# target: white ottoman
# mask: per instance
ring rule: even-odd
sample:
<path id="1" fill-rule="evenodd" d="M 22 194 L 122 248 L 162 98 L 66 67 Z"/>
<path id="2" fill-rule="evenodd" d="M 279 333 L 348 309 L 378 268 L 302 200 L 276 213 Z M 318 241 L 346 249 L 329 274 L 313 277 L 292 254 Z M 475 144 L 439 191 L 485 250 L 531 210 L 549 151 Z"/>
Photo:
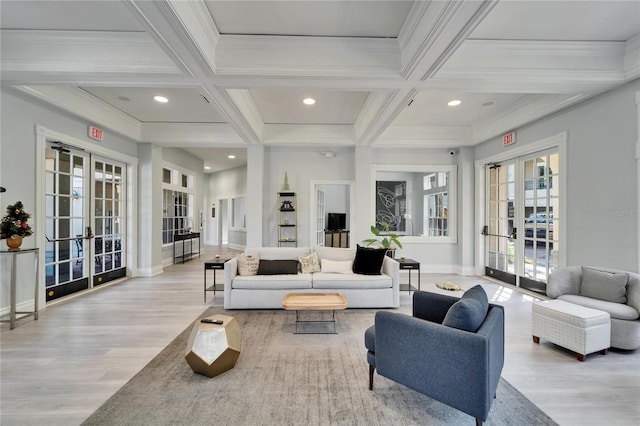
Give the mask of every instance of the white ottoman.
<path id="1" fill-rule="evenodd" d="M 558 345 L 576 352 L 578 361 L 584 361 L 585 355 L 598 351 L 605 354 L 610 346 L 611 332 L 610 315 L 606 312 L 559 300 L 548 300 L 550 301 L 535 302 L 532 306 L 532 333 L 534 342 L 539 343 L 540 338 L 546 339 Z"/>

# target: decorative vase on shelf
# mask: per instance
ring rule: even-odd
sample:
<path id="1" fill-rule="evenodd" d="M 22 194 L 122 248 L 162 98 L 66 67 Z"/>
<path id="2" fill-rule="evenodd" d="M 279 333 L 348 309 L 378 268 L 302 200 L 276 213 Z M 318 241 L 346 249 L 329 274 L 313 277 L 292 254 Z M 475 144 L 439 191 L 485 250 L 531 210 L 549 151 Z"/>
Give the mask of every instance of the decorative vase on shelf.
<path id="1" fill-rule="evenodd" d="M 7 238 L 6 239 L 6 243 L 8 247 L 9 251 L 16 251 L 20 250 L 20 247 L 23 241 L 23 237 L 18 235 L 13 235 Z"/>

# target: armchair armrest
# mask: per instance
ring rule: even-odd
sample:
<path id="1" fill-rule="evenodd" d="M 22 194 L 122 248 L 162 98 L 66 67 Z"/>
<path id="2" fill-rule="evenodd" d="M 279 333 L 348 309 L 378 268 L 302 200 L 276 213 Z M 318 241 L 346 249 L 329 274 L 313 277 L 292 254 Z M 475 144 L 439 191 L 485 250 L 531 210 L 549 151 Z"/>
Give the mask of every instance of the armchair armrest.
<path id="1" fill-rule="evenodd" d="M 391 277 L 392 281 L 393 297 L 394 303 L 394 307 L 400 307 L 400 293 L 399 270 L 399 262 L 392 258 L 388 256 L 384 256 L 382 267 L 382 273 Z"/>
<path id="2" fill-rule="evenodd" d="M 456 297 L 428 292 L 415 291 L 413 295 L 413 316 L 418 318 L 439 324 L 441 324 L 449 308 L 460 299 Z"/>
<path id="3" fill-rule="evenodd" d="M 558 269 L 549 275 L 546 290 L 547 297 L 556 298 L 562 295 L 569 294 L 575 295 L 579 294 L 582 273 L 581 271 L 581 267 L 572 266 Z"/>
<path id="4" fill-rule="evenodd" d="M 230 306 L 231 291 L 233 279 L 238 275 L 238 260 L 237 256 L 235 256 L 224 263 L 224 269 L 224 306 Z"/>

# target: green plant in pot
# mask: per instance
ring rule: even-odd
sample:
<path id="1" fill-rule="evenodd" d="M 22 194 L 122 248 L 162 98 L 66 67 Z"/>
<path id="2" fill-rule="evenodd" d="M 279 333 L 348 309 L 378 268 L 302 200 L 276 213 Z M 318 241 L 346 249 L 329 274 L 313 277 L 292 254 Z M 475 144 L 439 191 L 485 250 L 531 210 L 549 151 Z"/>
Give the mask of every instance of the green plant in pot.
<path id="1" fill-rule="evenodd" d="M 381 247 L 388 249 L 387 253 L 390 257 L 394 257 L 396 247 L 403 249 L 402 245 L 399 239 L 399 235 L 390 232 L 390 225 L 386 222 L 377 222 L 377 225 L 379 225 L 383 228 L 381 229 L 373 224 L 370 229 L 374 237 L 362 241 L 368 245 L 377 244 Z"/>

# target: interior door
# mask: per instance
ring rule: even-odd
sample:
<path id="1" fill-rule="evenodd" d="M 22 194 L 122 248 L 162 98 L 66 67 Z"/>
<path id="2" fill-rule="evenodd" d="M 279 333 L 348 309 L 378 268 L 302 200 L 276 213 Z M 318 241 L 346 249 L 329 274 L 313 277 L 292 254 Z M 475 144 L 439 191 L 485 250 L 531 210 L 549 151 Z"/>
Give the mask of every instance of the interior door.
<path id="1" fill-rule="evenodd" d="M 45 152 L 45 234 L 46 238 L 45 265 L 46 299 L 47 301 L 89 288 L 90 265 L 89 261 L 91 250 L 87 250 L 91 242 L 88 217 L 90 200 L 89 179 L 90 157 L 85 152 L 64 147 L 58 144 L 48 143 Z"/>
<path id="2" fill-rule="evenodd" d="M 557 148 L 525 156 L 496 164 L 486 165 L 487 198 L 486 215 L 487 223 L 483 231 L 486 239 L 485 274 L 507 283 L 533 291 L 545 293 L 548 275 L 559 266 L 559 199 L 559 154 Z"/>
<path id="3" fill-rule="evenodd" d="M 46 299 L 48 301 L 99 285 L 126 275 L 124 235 L 126 214 L 124 187 L 126 188 L 126 169 L 125 164 L 94 156 L 87 152 L 64 145 L 58 142 L 50 142 L 45 150 L 45 230 L 46 242 L 45 265 Z"/>

